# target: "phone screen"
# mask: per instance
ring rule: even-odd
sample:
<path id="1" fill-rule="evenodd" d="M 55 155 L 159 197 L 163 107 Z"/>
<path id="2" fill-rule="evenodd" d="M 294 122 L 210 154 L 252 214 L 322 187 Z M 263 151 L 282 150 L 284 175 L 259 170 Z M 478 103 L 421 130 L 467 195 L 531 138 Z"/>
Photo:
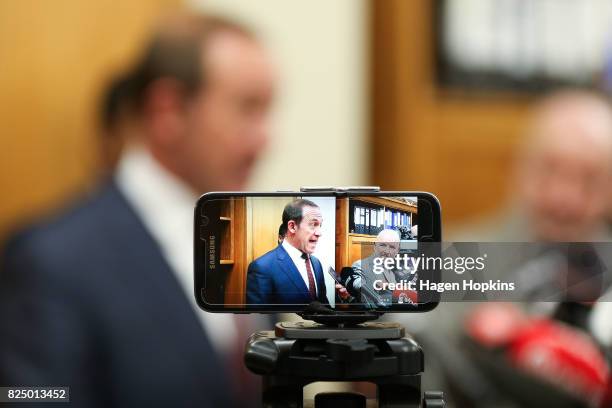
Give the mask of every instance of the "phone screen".
<path id="1" fill-rule="evenodd" d="M 311 302 L 316 301 L 333 309 L 347 311 L 425 311 L 436 306 L 435 294 L 419 292 L 419 279 L 436 279 L 436 271 L 417 271 L 412 260 L 432 250 L 432 243 L 440 242 L 440 211 L 437 199 L 428 193 L 345 193 L 209 193 L 199 199 L 195 213 L 195 295 L 200 307 L 210 311 L 243 312 L 301 311 Z"/>

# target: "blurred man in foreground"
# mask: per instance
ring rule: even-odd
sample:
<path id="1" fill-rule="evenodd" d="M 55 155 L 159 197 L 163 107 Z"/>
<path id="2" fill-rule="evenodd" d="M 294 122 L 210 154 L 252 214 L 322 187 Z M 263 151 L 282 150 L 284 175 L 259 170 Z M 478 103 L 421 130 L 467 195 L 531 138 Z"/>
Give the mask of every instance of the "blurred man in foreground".
<path id="1" fill-rule="evenodd" d="M 65 213 L 18 236 L 8 245 L 0 275 L 0 381 L 2 386 L 69 386 L 73 406 L 173 406 L 226 407 L 237 394 L 229 383 L 241 379 L 227 375 L 240 359 L 223 364 L 217 356 L 243 342 L 231 316 L 196 313 L 193 297 L 192 254 L 193 205 L 198 194 L 213 190 L 239 190 L 244 188 L 254 164 L 268 139 L 268 122 L 275 82 L 268 56 L 250 32 L 237 24 L 210 17 L 182 15 L 167 19 L 159 27 L 146 51 L 128 76 L 131 123 L 129 139 L 111 184 L 101 186 L 98 193 Z"/>
<path id="2" fill-rule="evenodd" d="M 119 161 L 125 140 L 129 138 L 130 130 L 129 124 L 133 122 L 130 101 L 131 97 L 130 92 L 130 79 L 119 76 L 114 78 L 108 83 L 106 88 L 101 96 L 99 106 L 99 138 L 97 141 L 99 145 L 100 169 L 101 177 L 111 176 Z"/>

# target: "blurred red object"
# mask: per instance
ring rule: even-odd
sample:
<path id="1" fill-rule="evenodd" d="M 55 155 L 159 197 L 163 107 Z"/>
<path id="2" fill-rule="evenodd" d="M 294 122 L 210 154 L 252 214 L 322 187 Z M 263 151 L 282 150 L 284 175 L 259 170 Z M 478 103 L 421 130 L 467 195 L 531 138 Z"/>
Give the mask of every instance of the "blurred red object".
<path id="1" fill-rule="evenodd" d="M 530 318 L 512 304 L 489 304 L 477 308 L 468 318 L 466 322 L 467 333 L 476 343 L 486 347 L 502 349 L 506 357 L 511 364 L 542 380 L 555 385 L 567 392 L 587 400 L 595 406 L 605 399 L 610 374 L 607 361 L 592 339 L 580 331 L 555 321 L 539 318 Z"/>
<path id="2" fill-rule="evenodd" d="M 518 308 L 511 304 L 503 303 L 496 303 L 476 308 L 469 316 L 467 322 L 467 331 L 470 336 L 480 344 L 490 347 L 494 347 L 505 346 L 519 334 L 521 330 L 529 324 L 529 320 Z"/>
<path id="3" fill-rule="evenodd" d="M 394 301 L 401 304 L 416 304 L 418 301 L 418 295 L 416 291 L 406 290 L 394 290 L 392 296 Z"/>
<path id="4" fill-rule="evenodd" d="M 603 408 L 612 408 L 612 378 L 609 378 L 607 388 L 601 404 L 600 407 Z"/>
<path id="5" fill-rule="evenodd" d="M 591 403 L 596 403 L 601 400 L 605 392 L 609 376 L 609 369 L 605 358 L 591 339 L 579 331 L 550 320 L 540 320 L 534 322 L 528 327 L 512 342 L 508 351 L 508 357 L 515 365 L 529 372 L 558 386 L 575 395 L 588 398 Z"/>

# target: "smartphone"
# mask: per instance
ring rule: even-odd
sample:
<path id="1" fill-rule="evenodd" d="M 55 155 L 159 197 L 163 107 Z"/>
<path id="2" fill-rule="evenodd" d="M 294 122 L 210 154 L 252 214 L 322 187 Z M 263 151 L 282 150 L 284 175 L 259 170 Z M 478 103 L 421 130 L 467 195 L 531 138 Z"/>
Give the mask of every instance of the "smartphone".
<path id="1" fill-rule="evenodd" d="M 441 239 L 440 203 L 434 195 L 424 192 L 401 192 L 330 190 L 293 192 L 213 192 L 202 195 L 196 204 L 194 221 L 194 285 L 197 304 L 204 310 L 215 312 L 301 312 L 314 301 L 343 312 L 421 312 L 433 309 L 438 303 L 438 294 L 420 289 L 419 281 L 439 281 L 439 269 L 417 270 L 414 260 L 420 257 L 437 255 Z"/>

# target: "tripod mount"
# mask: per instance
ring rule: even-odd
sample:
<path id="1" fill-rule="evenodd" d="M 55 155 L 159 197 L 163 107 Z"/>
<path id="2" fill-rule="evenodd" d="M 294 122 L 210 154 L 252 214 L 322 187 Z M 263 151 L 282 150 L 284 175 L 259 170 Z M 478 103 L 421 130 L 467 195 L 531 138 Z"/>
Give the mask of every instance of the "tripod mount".
<path id="1" fill-rule="evenodd" d="M 276 323 L 274 331 L 259 331 L 250 336 L 245 351 L 245 364 L 253 373 L 263 376 L 262 403 L 264 408 L 303 408 L 303 387 L 311 383 L 323 381 L 370 382 L 377 386 L 378 408 L 388 408 L 445 407 L 442 392 L 421 392 L 421 377 L 424 367 L 424 357 L 422 349 L 410 336 L 406 336 L 404 328 L 396 323 L 368 322 L 379 317 L 382 313 L 342 313 L 314 304 L 301 315 L 310 321 Z M 315 396 L 314 408 L 339 407 L 367 407 L 364 395 L 353 393 L 323 393 Z"/>

